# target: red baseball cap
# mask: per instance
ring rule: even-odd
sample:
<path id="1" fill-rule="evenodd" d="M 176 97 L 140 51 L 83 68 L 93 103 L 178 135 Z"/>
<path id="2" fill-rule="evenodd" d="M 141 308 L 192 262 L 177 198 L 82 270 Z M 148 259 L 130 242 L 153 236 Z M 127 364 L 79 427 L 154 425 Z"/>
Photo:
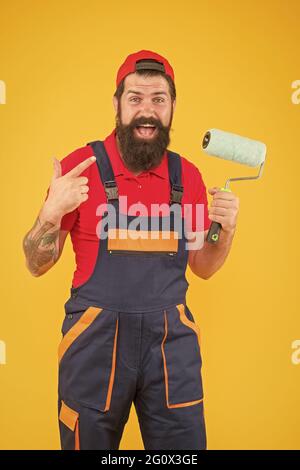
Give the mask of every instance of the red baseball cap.
<path id="1" fill-rule="evenodd" d="M 128 55 L 126 59 L 119 69 L 117 74 L 116 83 L 117 88 L 122 79 L 125 78 L 129 73 L 134 73 L 138 70 L 156 70 L 161 71 L 170 76 L 174 82 L 174 72 L 172 67 L 168 61 L 162 56 L 154 52 L 146 50 L 141 50 L 141 51 Z"/>

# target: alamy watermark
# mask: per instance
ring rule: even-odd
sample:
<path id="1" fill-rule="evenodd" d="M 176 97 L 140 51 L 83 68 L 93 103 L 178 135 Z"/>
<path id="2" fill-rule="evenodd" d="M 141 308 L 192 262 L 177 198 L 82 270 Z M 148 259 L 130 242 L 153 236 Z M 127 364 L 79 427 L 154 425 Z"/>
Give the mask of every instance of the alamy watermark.
<path id="1" fill-rule="evenodd" d="M 185 238 L 185 249 L 190 250 L 196 250 L 202 247 L 204 239 L 204 203 L 178 205 L 175 203 L 170 206 L 166 203 L 156 204 L 151 204 L 150 210 L 141 202 L 127 206 L 127 196 L 119 196 L 119 210 L 118 215 L 115 206 L 111 203 L 104 203 L 99 205 L 96 211 L 96 215 L 102 217 L 96 228 L 97 238 L 102 239 L 110 238 L 135 239 L 139 238 L 148 239 L 181 239 Z M 132 220 L 128 221 L 130 216 L 133 216 Z M 119 230 L 114 230 L 117 226 Z M 173 222 L 171 226 L 171 219 Z"/>
<path id="2" fill-rule="evenodd" d="M 291 358 L 292 364 L 297 365 L 299 365 L 300 363 L 300 340 L 294 340 L 291 346 L 294 351 L 293 352 L 291 356 Z"/>
<path id="3" fill-rule="evenodd" d="M 297 89 L 292 93 L 291 98 L 292 103 L 296 105 L 300 104 L 300 80 L 296 80 L 294 81 L 293 81 L 291 86 L 292 86 L 293 89 Z"/>
<path id="4" fill-rule="evenodd" d="M 0 104 L 6 104 L 6 85 L 4 81 L 0 80 Z"/>
<path id="5" fill-rule="evenodd" d="M 6 343 L 4 341 L 0 340 L 0 365 L 5 365 L 6 363 Z"/>

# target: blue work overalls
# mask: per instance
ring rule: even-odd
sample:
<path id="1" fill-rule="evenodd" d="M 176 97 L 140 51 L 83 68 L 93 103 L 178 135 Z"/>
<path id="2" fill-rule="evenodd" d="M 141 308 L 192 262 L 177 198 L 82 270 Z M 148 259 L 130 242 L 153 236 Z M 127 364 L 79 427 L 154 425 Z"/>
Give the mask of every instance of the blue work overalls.
<path id="1" fill-rule="evenodd" d="M 169 214 L 140 218 L 135 230 L 157 230 L 159 239 L 122 239 L 119 234 L 133 224 L 136 216 L 119 213 L 118 191 L 109 157 L 102 142 L 98 141 L 89 144 L 93 147 L 102 184 L 105 190 L 108 204 L 113 204 L 118 214 L 115 227 L 101 226 L 101 232 L 114 229 L 115 237 L 101 237 L 96 263 L 92 274 L 88 280 L 77 288 L 71 287 L 71 296 L 65 304 L 66 315 L 62 327 L 63 336 L 59 348 L 59 375 L 58 406 L 60 435 L 62 449 L 118 449 L 124 427 L 128 419 L 132 401 L 135 406 L 145 450 L 206 449 L 206 435 L 203 408 L 203 391 L 201 373 L 200 330 L 185 302 L 188 283 L 185 276 L 188 258 L 181 205 L 183 190 L 181 179 L 181 160 L 178 154 L 168 151 L 168 167 L 171 192 Z M 166 229 L 174 236 L 163 239 L 162 234 Z M 175 240 L 174 233 L 179 232 L 180 226 L 182 237 Z"/>

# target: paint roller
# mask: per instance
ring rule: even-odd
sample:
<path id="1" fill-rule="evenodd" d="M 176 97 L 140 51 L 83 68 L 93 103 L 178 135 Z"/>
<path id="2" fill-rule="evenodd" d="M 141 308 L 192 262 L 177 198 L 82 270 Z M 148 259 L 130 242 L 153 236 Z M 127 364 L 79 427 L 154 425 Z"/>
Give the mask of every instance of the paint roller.
<path id="1" fill-rule="evenodd" d="M 220 190 L 230 192 L 229 185 L 230 181 L 250 180 L 257 179 L 261 177 L 265 161 L 266 151 L 266 145 L 259 141 L 254 140 L 235 134 L 216 129 L 210 129 L 205 134 L 202 143 L 203 151 L 209 155 L 232 161 L 252 167 L 260 166 L 258 176 L 231 178 L 227 179 L 225 186 Z M 206 240 L 207 241 L 213 244 L 217 243 L 222 225 L 218 222 L 212 221 Z"/>

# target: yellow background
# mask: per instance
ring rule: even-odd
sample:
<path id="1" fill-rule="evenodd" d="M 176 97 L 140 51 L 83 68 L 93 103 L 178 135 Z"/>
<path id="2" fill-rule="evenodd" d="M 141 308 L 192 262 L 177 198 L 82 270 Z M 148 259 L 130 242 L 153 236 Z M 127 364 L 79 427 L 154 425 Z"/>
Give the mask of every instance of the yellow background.
<path id="1" fill-rule="evenodd" d="M 69 237 L 60 262 L 44 276 L 34 279 L 25 268 L 22 250 L 22 238 L 32 225 L 43 201 L 52 173 L 52 156 L 59 158 L 92 140 L 106 137 L 114 127 L 113 99 L 116 70 L 128 54 L 143 49 L 151 49 L 166 56 L 174 67 L 178 96 L 170 148 L 192 160 L 200 169 L 207 187 L 224 185 L 226 177 L 254 175 L 257 170 L 206 156 L 200 149 L 202 137 L 207 128 L 215 127 L 266 142 L 268 150 L 263 178 L 257 181 L 233 183 L 231 189 L 241 198 L 238 227 L 230 255 L 221 270 L 206 282 L 187 272 L 190 284 L 188 303 L 202 332 L 204 365 L 205 407 L 209 449 L 300 449 L 300 365 L 291 364 L 292 342 L 300 337 L 299 300 L 299 214 L 300 106 L 292 103 L 292 82 L 300 79 L 299 28 L 300 6 L 298 0 L 238 1 L 113 1 L 24 1 L 1 1 L 0 54 L 0 77 L 7 85 L 7 103 L 0 106 L 1 198 L 1 304 L 0 339 L 6 342 L 8 364 L 0 366 L 0 449 L 58 449 L 59 443 L 56 409 L 57 371 L 56 355 L 64 312 L 63 305 L 68 297 L 74 264 L 72 248 Z M 121 443 L 121 449 L 143 449 L 135 410 L 133 406 Z"/>

